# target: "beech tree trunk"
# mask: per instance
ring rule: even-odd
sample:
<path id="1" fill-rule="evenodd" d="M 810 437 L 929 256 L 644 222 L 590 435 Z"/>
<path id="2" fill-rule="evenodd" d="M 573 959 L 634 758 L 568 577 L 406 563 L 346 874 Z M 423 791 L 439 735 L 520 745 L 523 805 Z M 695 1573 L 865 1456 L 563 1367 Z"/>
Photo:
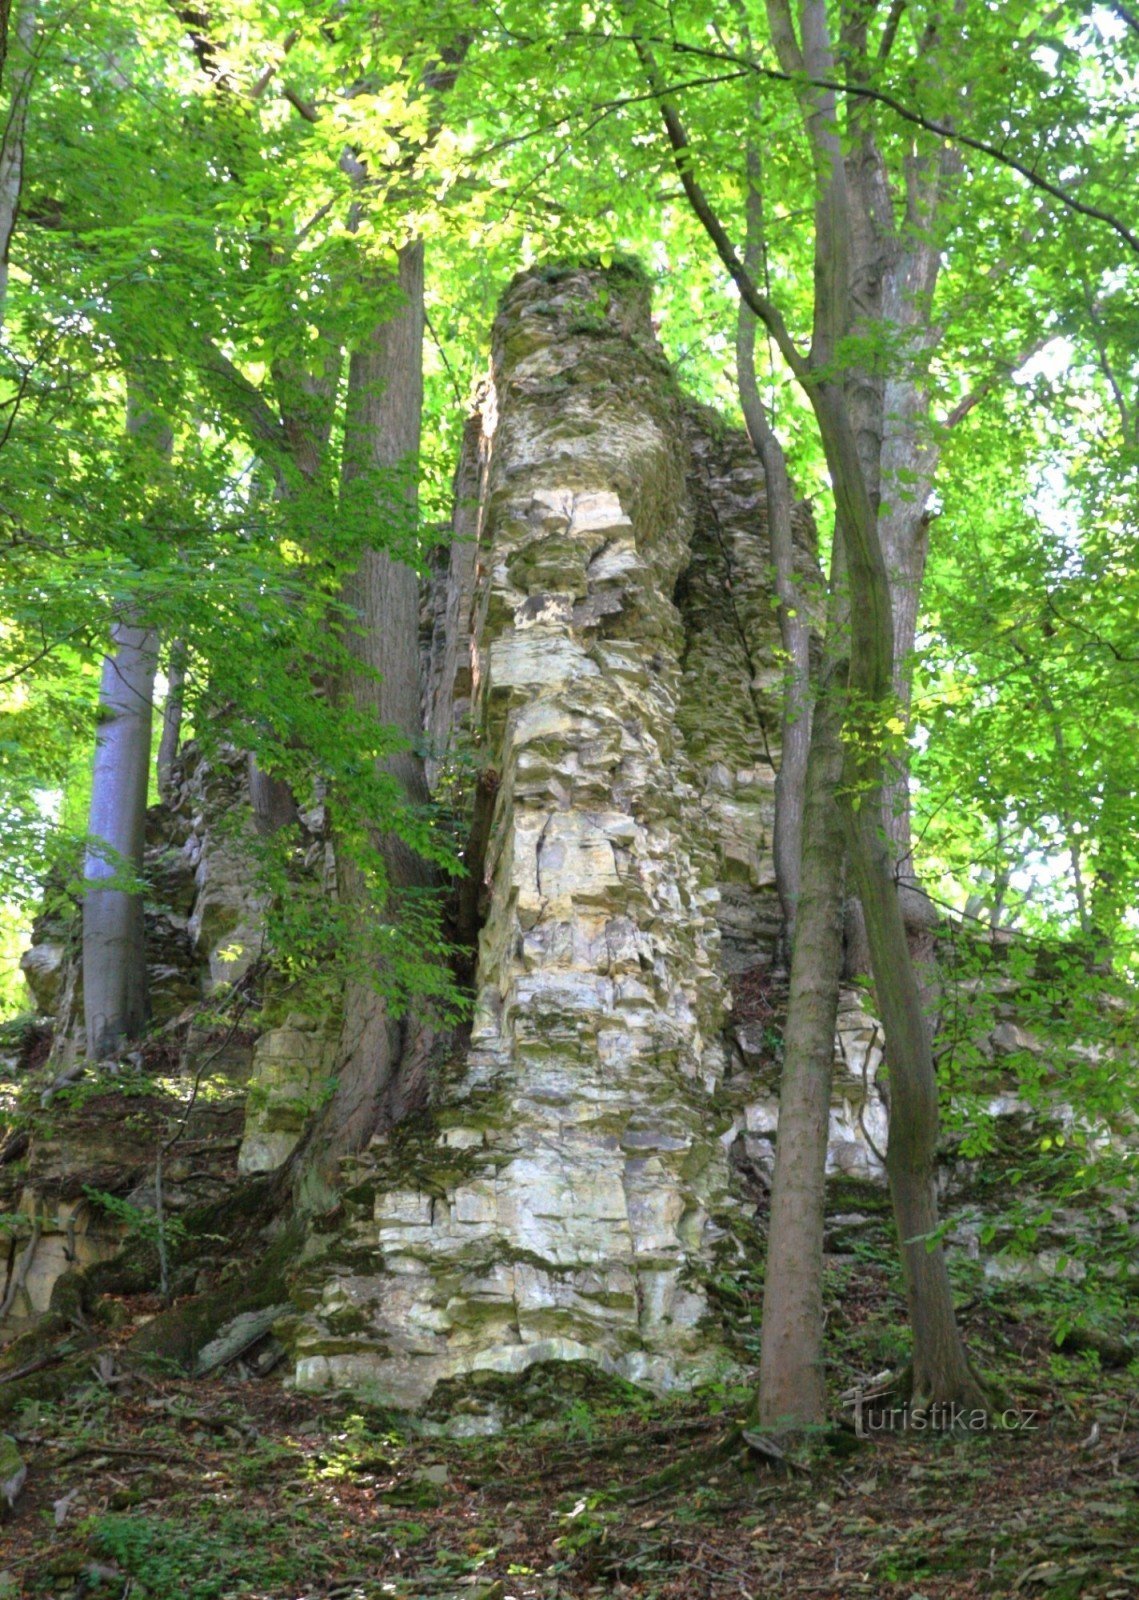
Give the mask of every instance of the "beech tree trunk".
<path id="1" fill-rule="evenodd" d="M 866 794 L 857 811 L 849 802 L 843 805 L 844 825 L 853 869 L 866 920 L 877 1006 L 883 1022 L 890 1093 L 890 1123 L 886 1165 L 900 1246 L 913 1345 L 912 1407 L 916 1410 L 955 1402 L 985 1410 L 988 1400 L 969 1365 L 956 1320 L 951 1286 L 940 1240 L 936 1182 L 938 1091 L 921 995 L 894 879 L 891 853 Z"/>
<path id="2" fill-rule="evenodd" d="M 832 651 L 826 660 L 813 717 L 804 807 L 802 861 L 780 1090 L 779 1119 L 766 1260 L 757 1420 L 763 1427 L 776 1430 L 820 1424 L 827 1414 L 823 1363 L 823 1261 L 826 1158 L 842 944 L 843 836 L 836 795 L 843 764 L 841 737 L 845 661 L 836 660 Z"/>
<path id="3" fill-rule="evenodd" d="M 162 728 L 156 761 L 156 777 L 159 794 L 163 800 L 169 799 L 171 790 L 171 770 L 180 745 L 186 675 L 187 647 L 184 641 L 176 640 L 171 647 L 167 669 L 167 693 L 162 716 Z"/>
<path id="4" fill-rule="evenodd" d="M 142 894 L 129 885 L 142 871 L 159 635 L 136 616 L 128 616 L 111 627 L 112 650 L 104 659 L 99 696 L 82 913 L 82 966 L 87 1055 L 96 1062 L 113 1056 L 124 1041 L 140 1038 L 147 1022 L 147 993 Z M 128 386 L 127 431 L 132 440 L 161 458 L 170 456 L 171 434 Z"/>
<path id="5" fill-rule="evenodd" d="M 862 106 L 851 112 L 847 147 L 840 135 L 835 91 L 818 86 L 835 80 L 837 72 L 825 0 L 801 0 L 798 38 L 788 0 L 766 0 L 772 38 L 783 70 L 794 78 L 814 161 L 816 186 L 814 319 L 811 352 L 805 361 L 753 285 L 754 309 L 767 317 L 812 403 L 829 467 L 849 577 L 850 665 L 841 806 L 855 880 L 863 905 L 876 997 L 882 1015 L 891 1088 L 890 1177 L 914 1341 L 914 1395 L 918 1403 L 954 1401 L 985 1405 L 961 1342 L 938 1229 L 934 1171 L 938 1118 L 937 1090 L 923 1004 L 903 919 L 884 822 L 884 723 L 893 703 L 895 648 L 890 582 L 879 529 L 883 419 L 875 373 L 839 359 L 844 342 L 875 314 L 885 267 L 882 245 L 883 168 Z M 844 56 L 858 53 L 867 8 L 853 7 L 843 12 Z M 854 164 L 863 163 L 867 182 L 851 189 L 847 150 Z"/>
<path id="6" fill-rule="evenodd" d="M 412 555 L 417 497 L 416 475 L 422 414 L 423 245 L 417 240 L 400 251 L 397 280 L 404 302 L 376 326 L 366 343 L 351 355 L 342 478 L 342 506 L 347 517 L 367 516 L 401 554 Z M 396 1120 L 424 1067 L 426 1039 L 407 1019 L 396 1019 L 376 986 L 362 977 L 349 979 L 335 1070 L 336 1088 L 313 1129 L 301 1168 L 297 1197 L 307 1209 L 319 1209 L 333 1202 L 338 1159 L 362 1148 L 377 1129 Z M 427 787 L 419 744 L 421 734 L 418 576 L 412 566 L 383 549 L 378 541 L 364 553 L 344 593 L 359 623 L 353 645 L 368 672 L 353 677 L 349 690 L 357 707 L 379 726 L 395 727 L 410 743 L 383 761 L 412 801 L 427 802 Z M 429 883 L 429 868 L 404 842 L 388 834 L 380 841 L 390 887 L 397 891 Z M 342 852 L 338 865 L 340 897 L 350 913 L 366 920 L 375 915 L 360 870 Z"/>
<path id="7" fill-rule="evenodd" d="M 124 1041 L 140 1038 L 147 1020 L 146 968 L 143 929 L 143 896 L 127 887 L 97 887 L 142 871 L 158 636 L 155 630 L 120 622 L 112 630 L 112 651 L 104 660 L 99 700 L 82 922 L 83 993 L 88 1058 L 98 1061 L 114 1056 Z"/>

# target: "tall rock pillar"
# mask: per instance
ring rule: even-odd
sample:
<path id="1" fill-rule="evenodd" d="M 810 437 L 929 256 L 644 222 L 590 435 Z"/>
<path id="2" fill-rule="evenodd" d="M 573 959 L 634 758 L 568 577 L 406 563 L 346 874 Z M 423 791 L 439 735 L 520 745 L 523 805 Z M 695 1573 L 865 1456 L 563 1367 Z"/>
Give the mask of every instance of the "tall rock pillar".
<path id="1" fill-rule="evenodd" d="M 523 275 L 508 291 L 497 323 L 475 562 L 454 563 L 468 589 L 449 609 L 470 639 L 471 731 L 493 802 L 470 1048 L 435 1088 L 432 1113 L 399 1128 L 365 1154 L 347 1188 L 347 1221 L 302 1275 L 292 1339 L 302 1388 L 344 1384 L 399 1406 L 420 1404 L 440 1379 L 482 1369 L 518 1371 L 538 1360 L 583 1358 L 657 1388 L 692 1382 L 724 1361 L 701 1288 L 727 1194 L 727 1165 L 711 1098 L 723 1068 L 724 991 L 717 971 L 716 862 L 706 811 L 677 726 L 685 635 L 672 596 L 689 556 L 688 458 L 678 394 L 651 332 L 648 287 L 631 271 L 580 269 Z"/>

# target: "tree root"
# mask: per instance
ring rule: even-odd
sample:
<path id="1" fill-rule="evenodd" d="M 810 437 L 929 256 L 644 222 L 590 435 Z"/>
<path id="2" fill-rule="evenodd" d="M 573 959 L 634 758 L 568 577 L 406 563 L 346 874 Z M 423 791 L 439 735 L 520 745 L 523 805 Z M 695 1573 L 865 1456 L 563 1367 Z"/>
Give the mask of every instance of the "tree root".
<path id="1" fill-rule="evenodd" d="M 794 1473 L 809 1476 L 810 1468 L 782 1447 L 774 1437 L 741 1424 L 735 1424 L 709 1446 L 686 1453 L 682 1458 L 663 1469 L 638 1480 L 614 1496 L 621 1504 L 638 1507 L 671 1492 L 693 1484 L 708 1484 L 710 1472 L 729 1467 L 743 1476 L 755 1458 L 764 1465 L 782 1474 Z"/>
<path id="2" fill-rule="evenodd" d="M 40 1240 L 42 1224 L 38 1215 L 33 1224 L 31 1235 L 27 1245 L 19 1257 L 12 1272 L 7 1288 L 0 1302 L 0 1323 L 5 1318 L 15 1302 L 17 1296 L 24 1287 Z"/>
<path id="3" fill-rule="evenodd" d="M 632 1506 L 640 1506 L 673 1490 L 695 1482 L 706 1482 L 709 1471 L 719 1466 L 737 1463 L 746 1447 L 743 1428 L 736 1424 L 710 1446 L 686 1454 L 678 1461 L 633 1483 L 627 1491 L 620 1491 L 615 1497 L 622 1503 Z"/>

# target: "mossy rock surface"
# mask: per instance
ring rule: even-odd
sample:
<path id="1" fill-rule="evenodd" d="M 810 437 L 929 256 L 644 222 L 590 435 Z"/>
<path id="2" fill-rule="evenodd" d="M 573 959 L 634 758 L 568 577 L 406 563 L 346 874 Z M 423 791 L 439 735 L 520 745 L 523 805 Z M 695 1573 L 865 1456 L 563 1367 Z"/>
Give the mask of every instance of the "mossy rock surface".
<path id="1" fill-rule="evenodd" d="M 131 1339 L 128 1348 L 135 1357 L 163 1359 L 186 1371 L 191 1371 L 199 1351 L 235 1316 L 286 1301 L 286 1272 L 300 1245 L 299 1228 L 284 1232 L 250 1271 L 211 1290 L 170 1308 L 143 1325 Z"/>
<path id="2" fill-rule="evenodd" d="M 641 1413 L 653 1403 L 644 1390 L 585 1361 L 541 1362 L 516 1375 L 481 1370 L 439 1383 L 423 1413 L 424 1421 L 447 1421 L 457 1416 L 492 1413 L 507 1427 L 564 1422 L 568 1416 L 587 1412 L 598 1416 L 626 1412 Z"/>

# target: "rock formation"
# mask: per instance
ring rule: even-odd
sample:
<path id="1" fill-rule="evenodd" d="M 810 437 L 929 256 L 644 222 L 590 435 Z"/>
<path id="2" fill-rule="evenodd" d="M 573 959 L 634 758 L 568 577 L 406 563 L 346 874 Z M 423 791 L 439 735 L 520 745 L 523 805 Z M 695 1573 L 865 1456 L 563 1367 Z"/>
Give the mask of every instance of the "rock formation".
<path id="1" fill-rule="evenodd" d="M 428 727 L 469 738 L 493 801 L 486 852 L 478 867 L 485 902 L 470 1045 L 436 1092 L 432 1115 L 374 1145 L 348 1184 L 347 1221 L 300 1279 L 292 1342 L 301 1387 L 348 1384 L 400 1405 L 419 1404 L 440 1379 L 479 1369 L 515 1371 L 544 1358 L 587 1358 L 657 1387 L 692 1381 L 723 1361 L 702 1285 L 731 1214 L 727 1152 L 736 1131 L 723 1089 L 729 977 L 769 963 L 777 929 L 769 845 L 781 682 L 757 469 L 747 447 L 683 402 L 652 335 L 647 286 L 633 272 L 576 270 L 523 275 L 508 292 L 495 330 L 492 382 L 460 481 L 482 483 L 472 537 L 456 545 L 436 615 Z M 800 519 L 804 569 L 812 564 L 810 519 Z"/>
<path id="2" fill-rule="evenodd" d="M 476 793 L 464 914 L 479 929 L 472 1028 L 432 1087 L 431 1105 L 351 1163 L 336 1220 L 316 1227 L 293 1279 L 293 1312 L 280 1323 L 301 1387 L 350 1386 L 393 1405 L 418 1405 L 442 1379 L 479 1371 L 517 1371 L 541 1359 L 584 1358 L 656 1388 L 694 1382 L 729 1363 L 705 1287 L 743 1214 L 734 1165 L 762 1180 L 772 1157 L 778 1074 L 764 992 L 780 926 L 770 850 L 782 669 L 766 539 L 762 474 L 746 438 L 683 397 L 652 333 L 648 286 L 637 273 L 621 267 L 526 273 L 509 288 L 494 332 L 492 380 L 464 438 L 452 547 L 424 594 L 425 725 L 435 786 Z M 263 909 L 240 845 L 247 797 L 241 759 L 203 764 L 190 749 L 169 803 L 151 814 L 149 948 L 160 1021 L 242 973 L 261 948 Z M 288 1013 L 226 1048 L 216 1147 L 197 1115 L 198 1161 L 167 1174 L 176 1206 L 193 1171 L 216 1183 L 281 1165 L 326 1085 L 335 1020 Z M 111 1250 L 118 1236 L 83 1208 L 92 1152 L 73 1149 L 69 1165 L 45 1135 L 33 1147 L 20 1206 L 42 1226 L 26 1309 L 41 1310 L 63 1265 Z M 849 996 L 841 1020 L 830 1162 L 836 1170 L 878 1177 L 885 1136 L 875 1027 Z M 71 1060 L 81 1008 L 66 924 L 45 924 L 25 964 L 44 1010 L 57 1013 L 56 1061 Z M 108 1187 L 142 1205 L 150 1191 L 157 1110 Z M 814 527 L 804 506 L 796 516 L 800 579 L 809 592 L 816 576 Z M 218 1042 L 191 1034 L 176 1068 L 185 1085 Z M 314 835 L 313 871 L 328 869 Z"/>

